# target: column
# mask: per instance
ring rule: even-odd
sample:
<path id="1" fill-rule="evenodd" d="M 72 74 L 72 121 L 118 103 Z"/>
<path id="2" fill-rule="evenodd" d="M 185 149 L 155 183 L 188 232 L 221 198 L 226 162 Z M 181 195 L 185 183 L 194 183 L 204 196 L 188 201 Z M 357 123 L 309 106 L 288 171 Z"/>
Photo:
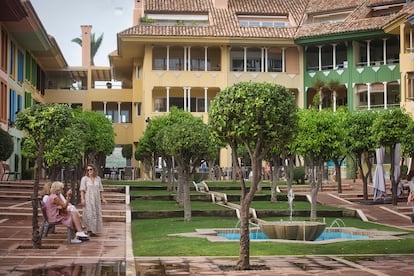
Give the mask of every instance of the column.
<path id="1" fill-rule="evenodd" d="M 247 47 L 244 47 L 244 67 L 243 72 L 247 72 Z"/>
<path id="2" fill-rule="evenodd" d="M 183 66 L 184 66 L 182 70 L 187 71 L 187 48 L 188 47 L 184 46 L 184 59 L 183 64 L 184 62 Z"/>
<path id="3" fill-rule="evenodd" d="M 333 69 L 336 69 L 337 65 L 336 67 L 336 44 L 332 44 L 333 50 L 333 60 L 332 58 L 333 62 Z"/>
<path id="4" fill-rule="evenodd" d="M 386 47 L 387 43 L 386 45 L 387 38 L 383 38 L 383 64 L 386 65 L 387 63 L 387 51 Z"/>
<path id="5" fill-rule="evenodd" d="M 372 109 L 371 108 L 370 99 L 371 94 L 370 96 L 371 92 L 371 83 L 367 83 L 366 86 L 367 84 L 367 102 L 368 110 Z"/>
<path id="6" fill-rule="evenodd" d="M 204 64 L 205 62 L 204 67 L 204 71 L 207 71 L 208 69 L 208 46 L 204 46 L 204 50 L 205 48 L 204 53 L 205 57 L 204 58 Z"/>
<path id="7" fill-rule="evenodd" d="M 368 40 L 367 43 L 367 54 L 366 52 L 367 58 L 367 66 L 370 66 L 371 65 L 370 54 L 370 40 Z"/>
<path id="8" fill-rule="evenodd" d="M 333 90 L 333 112 L 336 112 L 337 105 L 336 104 L 336 90 Z"/>
<path id="9" fill-rule="evenodd" d="M 264 64 L 265 72 L 268 72 L 268 48 L 264 48 L 265 52 L 265 62 Z"/>
<path id="10" fill-rule="evenodd" d="M 207 113 L 208 111 L 208 105 L 207 107 L 208 101 L 208 87 L 204 87 L 204 112 Z"/>
<path id="11" fill-rule="evenodd" d="M 121 102 L 116 103 L 118 104 L 118 123 L 121 123 L 122 122 L 121 117 Z"/>
<path id="12" fill-rule="evenodd" d="M 400 48 L 401 54 L 406 53 L 405 44 L 405 24 L 403 23 L 404 24 L 400 24 Z"/>
<path id="13" fill-rule="evenodd" d="M 167 53 L 166 60 L 167 58 L 166 62 L 167 62 L 166 66 L 166 70 L 169 71 L 169 64 L 170 66 L 169 57 L 170 52 L 169 49 L 170 51 L 170 46 L 167 46 Z"/>
<path id="14" fill-rule="evenodd" d="M 188 111 L 191 112 L 191 87 L 187 87 L 188 91 L 188 101 L 187 106 L 188 104 Z"/>
<path id="15" fill-rule="evenodd" d="M 191 71 L 191 46 L 189 46 L 187 47 L 188 51 L 187 64 L 187 70 L 190 71 Z"/>
<path id="16" fill-rule="evenodd" d="M 265 71 L 264 64 L 264 49 L 262 46 L 261 51 L 261 67 L 260 72 L 264 72 Z"/>
<path id="17" fill-rule="evenodd" d="M 318 48 L 318 70 L 321 71 L 322 71 L 322 63 L 321 50 L 322 46 L 317 46 Z"/>
<path id="18" fill-rule="evenodd" d="M 103 102 L 103 112 L 106 117 L 107 113 L 106 115 L 107 109 L 107 102 L 105 102 L 107 101 Z"/>
<path id="19" fill-rule="evenodd" d="M 166 88 L 166 111 L 169 112 L 169 105 L 170 107 L 169 100 L 169 96 L 170 88 L 168 85 Z"/>
<path id="20" fill-rule="evenodd" d="M 387 109 L 387 82 L 383 82 L 384 94 L 384 109 Z"/>
<path id="21" fill-rule="evenodd" d="M 188 110 L 187 109 L 186 100 L 187 102 L 187 87 L 183 87 L 184 92 L 183 99 L 184 103 L 183 101 L 184 107 L 184 111 Z"/>
<path id="22" fill-rule="evenodd" d="M 282 48 L 282 72 L 286 72 L 286 62 L 285 64 L 286 58 L 285 59 L 286 54 L 286 49 L 284 48 Z"/>

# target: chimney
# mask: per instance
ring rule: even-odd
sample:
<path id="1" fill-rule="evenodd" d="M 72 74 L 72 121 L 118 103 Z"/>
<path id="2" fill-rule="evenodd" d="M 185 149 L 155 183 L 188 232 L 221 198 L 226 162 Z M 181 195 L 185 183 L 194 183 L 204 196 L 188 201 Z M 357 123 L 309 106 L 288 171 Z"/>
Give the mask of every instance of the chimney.
<path id="1" fill-rule="evenodd" d="M 228 7 L 228 0 L 213 0 L 214 7 L 217 9 L 227 9 Z"/>
<path id="2" fill-rule="evenodd" d="M 144 17 L 144 0 L 135 0 L 134 8 L 133 13 L 133 26 L 139 25 L 140 23 L 140 19 L 143 15 Z"/>
<path id="3" fill-rule="evenodd" d="M 91 32 L 92 26 L 90 25 L 81 25 L 82 37 L 82 66 L 89 66 L 94 64 L 92 64 L 91 55 Z"/>

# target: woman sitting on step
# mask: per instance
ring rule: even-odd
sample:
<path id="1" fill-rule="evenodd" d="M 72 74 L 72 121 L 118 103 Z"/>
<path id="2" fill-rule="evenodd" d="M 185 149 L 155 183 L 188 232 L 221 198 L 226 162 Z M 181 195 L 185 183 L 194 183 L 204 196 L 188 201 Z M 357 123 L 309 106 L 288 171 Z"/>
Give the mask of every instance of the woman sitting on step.
<path id="1" fill-rule="evenodd" d="M 70 243 L 79 243 L 82 241 L 77 238 L 88 238 L 88 235 L 82 231 L 82 227 L 80 218 L 78 212 L 73 212 L 68 209 L 69 204 L 72 193 L 71 189 L 68 190 L 66 194 L 66 203 L 61 199 L 60 194 L 63 193 L 64 183 L 56 181 L 52 183 L 50 190 L 50 194 L 45 204 L 46 208 L 47 215 L 49 222 L 54 223 L 59 222 L 66 226 L 71 228 L 72 230 L 76 230 L 75 238 Z"/>

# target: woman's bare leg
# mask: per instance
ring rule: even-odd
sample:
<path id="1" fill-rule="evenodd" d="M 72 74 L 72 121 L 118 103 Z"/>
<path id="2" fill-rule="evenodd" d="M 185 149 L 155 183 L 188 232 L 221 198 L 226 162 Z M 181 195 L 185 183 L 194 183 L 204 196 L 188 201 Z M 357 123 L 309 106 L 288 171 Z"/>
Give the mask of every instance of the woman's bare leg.
<path id="1" fill-rule="evenodd" d="M 83 231 L 80 219 L 79 214 L 78 212 L 71 212 L 73 223 L 77 232 L 79 232 Z"/>

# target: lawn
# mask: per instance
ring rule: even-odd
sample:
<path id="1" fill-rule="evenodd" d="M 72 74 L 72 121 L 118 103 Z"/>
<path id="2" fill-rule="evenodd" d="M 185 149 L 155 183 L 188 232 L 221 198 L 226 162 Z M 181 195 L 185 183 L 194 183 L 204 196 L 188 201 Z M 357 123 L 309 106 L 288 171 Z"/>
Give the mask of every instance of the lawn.
<path id="1" fill-rule="evenodd" d="M 193 217 L 190 222 L 185 222 L 180 218 L 150 219 L 141 219 L 132 221 L 132 237 L 134 242 L 133 246 L 134 256 L 238 256 L 239 252 L 239 244 L 237 241 L 233 242 L 210 242 L 203 238 L 169 237 L 168 234 L 179 233 L 194 232 L 198 228 L 234 228 L 238 221 L 234 218 Z M 336 255 L 341 254 L 397 254 L 414 253 L 414 239 L 407 237 L 398 240 L 382 240 L 352 241 L 324 244 L 287 243 L 283 242 L 276 243 L 250 242 L 250 248 L 251 256 L 269 255 L 307 255 L 332 254 Z M 402 231 L 399 229 L 382 226 L 376 224 L 363 222 L 357 219 L 343 218 L 346 226 L 368 229 L 372 229 L 394 231 Z M 327 226 L 332 222 L 334 218 L 326 218 Z"/>
<path id="2" fill-rule="evenodd" d="M 237 217 L 192 217 L 191 222 L 184 222 L 182 218 L 138 219 L 132 221 L 132 233 L 134 256 L 239 256 L 239 241 L 229 242 L 210 242 L 204 238 L 171 237 L 167 234 L 195 232 L 195 229 L 212 228 L 234 228 L 238 222 Z M 414 232 L 409 232 L 398 240 L 375 240 L 338 242 L 329 244 L 318 244 L 283 242 L 250 242 L 250 256 L 271 255 L 305 255 L 332 254 L 336 255 L 345 254 L 399 254 L 414 253 Z M 147 211 L 172 210 L 182 210 L 174 200 L 148 200 L 140 199 L 131 201 L 132 210 Z M 404 230 L 362 221 L 356 218 L 342 217 L 346 227 L 354 227 L 362 229 L 370 229 L 400 232 L 408 232 Z M 257 210 L 288 210 L 288 205 L 286 201 L 279 201 L 275 203 L 268 201 L 256 201 L 252 202 L 251 207 Z M 222 210 L 227 208 L 219 206 L 208 201 L 197 200 L 191 202 L 192 211 L 205 210 Z M 165 195 L 167 199 L 172 193 L 162 190 L 145 190 L 131 191 L 133 195 L 150 196 L 156 196 Z M 130 182 L 131 186 L 139 186 L 143 187 L 158 186 L 166 187 L 165 183 L 147 181 L 145 182 Z M 209 182 L 209 187 L 236 187 L 239 183 L 229 182 Z M 294 204 L 294 210 L 310 210 L 310 203 L 296 200 Z M 339 210 L 338 208 L 318 205 L 317 210 Z M 288 217 L 272 217 L 264 219 L 269 221 L 288 220 Z M 321 221 L 325 220 L 328 227 L 335 218 L 317 218 Z M 105 181 L 105 184 L 121 184 L 115 181 Z M 293 218 L 297 220 L 307 220 L 310 218 Z M 235 194 L 239 191 L 227 190 Z"/>

